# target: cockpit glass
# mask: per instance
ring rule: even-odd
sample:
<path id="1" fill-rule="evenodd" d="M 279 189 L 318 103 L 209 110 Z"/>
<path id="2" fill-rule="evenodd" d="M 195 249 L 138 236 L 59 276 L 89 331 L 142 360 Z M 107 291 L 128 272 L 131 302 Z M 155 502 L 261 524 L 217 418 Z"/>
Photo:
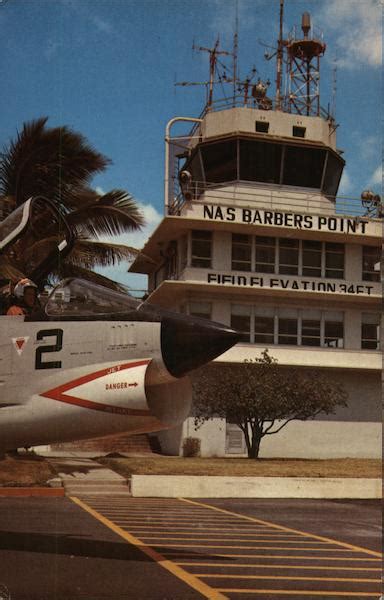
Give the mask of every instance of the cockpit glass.
<path id="1" fill-rule="evenodd" d="M 103 316 L 107 316 L 113 314 L 126 314 L 137 310 L 141 303 L 140 301 L 126 294 L 114 291 L 91 282 L 78 279 L 67 279 L 60 283 L 52 292 L 45 307 L 46 314 L 50 317 L 89 317 L 98 315 Z"/>
<path id="2" fill-rule="evenodd" d="M 0 249 L 4 247 L 7 244 L 8 240 L 11 241 L 13 233 L 22 227 L 23 219 L 24 212 L 26 211 L 25 205 L 21 205 L 16 209 L 5 219 L 0 224 Z"/>
<path id="3" fill-rule="evenodd" d="M 32 279 L 37 283 L 54 267 L 60 257 L 64 256 L 70 248 L 71 240 L 71 233 L 63 217 L 54 205 L 44 198 L 37 197 L 29 200 L 14 211 L 0 224 L 0 246 L 1 260 L 4 266 L 8 266 L 19 273 Z"/>

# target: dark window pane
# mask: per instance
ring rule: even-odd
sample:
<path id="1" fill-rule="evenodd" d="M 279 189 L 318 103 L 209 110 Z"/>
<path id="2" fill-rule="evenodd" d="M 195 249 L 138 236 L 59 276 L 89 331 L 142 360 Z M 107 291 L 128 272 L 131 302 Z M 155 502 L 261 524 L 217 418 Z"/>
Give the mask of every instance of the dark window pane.
<path id="1" fill-rule="evenodd" d="M 211 183 L 230 181 L 238 179 L 237 174 L 237 140 L 230 140 L 201 146 L 201 150 L 203 161 L 206 182 Z"/>
<path id="2" fill-rule="evenodd" d="M 313 346 L 320 346 L 320 321 L 318 320 L 302 319 L 302 345 Z"/>
<path id="3" fill-rule="evenodd" d="M 275 238 L 256 236 L 256 271 L 268 273 L 274 273 L 275 269 Z"/>
<path id="4" fill-rule="evenodd" d="M 325 243 L 325 263 L 326 269 L 325 276 L 331 278 L 344 278 L 344 244 L 329 243 Z"/>
<path id="5" fill-rule="evenodd" d="M 336 348 L 343 348 L 344 344 L 344 326 L 343 322 L 333 321 L 325 321 L 325 338 L 324 340 L 325 346 Z"/>
<path id="6" fill-rule="evenodd" d="M 321 277 L 322 247 L 321 242 L 315 242 L 303 240 L 302 245 L 303 243 L 302 258 L 303 265 L 302 270 L 302 274 L 305 276 Z"/>
<path id="7" fill-rule="evenodd" d="M 373 313 L 362 313 L 361 338 L 361 347 L 364 349 L 370 349 L 374 350 L 379 349 L 380 345 L 380 315 Z"/>
<path id="8" fill-rule="evenodd" d="M 248 181 L 258 181 L 268 183 L 279 183 L 280 177 L 280 172 L 282 149 L 281 145 L 265 142 L 246 140 L 240 140 L 240 179 Z"/>
<path id="9" fill-rule="evenodd" d="M 257 316 L 256 314 L 254 321 L 255 325 L 255 343 L 274 344 L 274 317 Z"/>
<path id="10" fill-rule="evenodd" d="M 251 236 L 234 234 L 232 236 L 232 270 L 250 271 L 251 269 L 252 240 Z"/>
<path id="11" fill-rule="evenodd" d="M 325 194 L 332 196 L 336 196 L 344 165 L 344 161 L 339 157 L 335 156 L 332 152 L 328 152 L 328 158 L 326 171 L 324 179 L 324 183 L 323 187 Z"/>
<path id="12" fill-rule="evenodd" d="M 297 345 L 297 327 L 298 323 L 297 319 L 283 318 L 279 317 L 279 344 Z"/>
<path id="13" fill-rule="evenodd" d="M 192 251 L 191 263 L 192 267 L 209 268 L 211 265 L 212 234 L 208 231 L 198 231 L 194 230 L 192 233 L 192 246 L 191 253 Z"/>
<path id="14" fill-rule="evenodd" d="M 299 244 L 298 240 L 280 239 L 279 244 L 279 273 L 286 274 L 298 274 L 299 250 Z"/>
<path id="15" fill-rule="evenodd" d="M 366 281 L 380 281 L 380 268 L 381 252 L 379 247 L 363 246 L 362 249 L 363 254 L 362 259 L 363 264 L 362 273 L 362 279 Z"/>
<path id="16" fill-rule="evenodd" d="M 325 155 L 325 151 L 319 149 L 287 146 L 285 151 L 284 168 L 283 183 L 288 185 L 312 188 L 320 188 L 321 184 Z"/>
<path id="17" fill-rule="evenodd" d="M 306 129 L 305 127 L 295 126 L 293 126 L 292 131 L 292 135 L 295 137 L 299 137 L 303 138 L 305 137 Z"/>
<path id="18" fill-rule="evenodd" d="M 255 128 L 256 132 L 267 133 L 268 133 L 269 129 L 269 122 L 263 121 L 256 121 Z"/>
<path id="19" fill-rule="evenodd" d="M 231 327 L 241 333 L 241 342 L 250 343 L 250 327 L 251 319 L 249 315 L 237 315 L 231 314 Z"/>

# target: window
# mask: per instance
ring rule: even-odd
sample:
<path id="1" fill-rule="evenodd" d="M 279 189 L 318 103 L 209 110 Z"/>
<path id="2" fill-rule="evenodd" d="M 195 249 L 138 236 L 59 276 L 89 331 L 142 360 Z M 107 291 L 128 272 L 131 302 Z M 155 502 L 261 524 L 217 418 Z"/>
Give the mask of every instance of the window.
<path id="1" fill-rule="evenodd" d="M 251 307 L 246 305 L 231 305 L 231 327 L 235 329 L 241 333 L 241 342 L 249 343 L 251 340 Z"/>
<path id="2" fill-rule="evenodd" d="M 325 277 L 330 278 L 344 278 L 344 245 L 336 243 L 325 243 Z"/>
<path id="3" fill-rule="evenodd" d="M 263 121 L 256 121 L 255 128 L 256 132 L 264 133 L 268 133 L 269 129 L 269 122 Z"/>
<path id="4" fill-rule="evenodd" d="M 306 130 L 306 128 L 305 127 L 297 126 L 293 126 L 292 131 L 292 135 L 295 137 L 305 138 Z"/>
<path id="5" fill-rule="evenodd" d="M 337 348 L 344 348 L 344 324 L 343 313 L 338 313 L 326 313 L 325 317 L 324 330 L 324 344 L 326 347 Z"/>
<path id="6" fill-rule="evenodd" d="M 296 275 L 298 274 L 299 260 L 299 241 L 294 239 L 290 239 L 280 238 L 279 243 L 279 273 L 284 274 L 291 274 Z"/>
<path id="7" fill-rule="evenodd" d="M 370 349 L 375 350 L 379 349 L 380 345 L 380 315 L 372 313 L 362 313 L 361 336 L 361 349 Z"/>
<path id="8" fill-rule="evenodd" d="M 282 310 L 279 314 L 278 323 L 278 343 L 286 345 L 298 345 L 298 324 L 297 311 Z"/>
<path id="9" fill-rule="evenodd" d="M 209 183 L 214 183 L 228 181 L 232 181 L 238 179 L 237 172 L 237 140 L 221 141 L 223 142 L 209 144 L 201 146 L 201 150 L 205 173 L 205 180 Z"/>
<path id="10" fill-rule="evenodd" d="M 274 308 L 264 308 L 255 307 L 254 322 L 254 343 L 260 343 L 269 345 L 274 344 Z"/>
<path id="11" fill-rule="evenodd" d="M 210 320 L 211 318 L 212 307 L 211 303 L 207 302 L 189 302 L 189 314 L 196 317 L 208 319 Z"/>
<path id="12" fill-rule="evenodd" d="M 240 180 L 251 181 L 256 181 L 268 183 L 279 183 L 281 166 L 282 146 L 277 144 L 273 144 L 268 142 L 245 140 L 240 140 Z"/>
<path id="13" fill-rule="evenodd" d="M 302 312 L 301 319 L 301 345 L 306 346 L 315 346 L 319 347 L 321 344 L 321 315 L 320 311 L 306 310 Z"/>
<path id="14" fill-rule="evenodd" d="M 326 152 L 322 150 L 314 148 L 295 146 L 287 146 L 285 150 L 284 170 L 283 179 L 283 184 L 295 186 L 320 189 L 322 180 L 323 170 Z"/>
<path id="15" fill-rule="evenodd" d="M 369 246 L 362 246 L 362 279 L 366 281 L 380 281 L 380 256 L 381 252 L 379 247 Z"/>
<path id="16" fill-rule="evenodd" d="M 192 230 L 191 259 L 191 267 L 210 268 L 211 266 L 212 240 L 212 233 L 209 231 L 204 231 Z"/>
<path id="17" fill-rule="evenodd" d="M 248 235 L 236 234 L 232 234 L 232 270 L 249 271 L 251 270 L 252 248 L 252 237 Z"/>
<path id="18" fill-rule="evenodd" d="M 180 270 L 182 270 L 187 266 L 188 258 L 188 237 L 189 236 L 185 235 L 180 238 L 179 244 L 180 260 Z"/>
<path id="19" fill-rule="evenodd" d="M 329 151 L 328 152 L 328 156 L 326 169 L 324 178 L 323 187 L 325 194 L 332 196 L 330 197 L 336 196 L 339 184 L 343 170 L 344 166 L 344 161 L 341 157 L 336 155 Z"/>
<path id="20" fill-rule="evenodd" d="M 322 265 L 322 242 L 302 240 L 302 275 L 304 276 L 321 277 Z"/>
<path id="21" fill-rule="evenodd" d="M 266 273 L 275 273 L 275 238 L 270 237 L 266 237 L 256 236 L 256 271 Z"/>

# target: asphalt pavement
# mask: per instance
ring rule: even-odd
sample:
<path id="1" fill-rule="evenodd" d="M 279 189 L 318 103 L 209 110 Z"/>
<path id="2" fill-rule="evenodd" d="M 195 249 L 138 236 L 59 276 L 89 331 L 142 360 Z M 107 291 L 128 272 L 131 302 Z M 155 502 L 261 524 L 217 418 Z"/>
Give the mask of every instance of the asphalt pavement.
<path id="1" fill-rule="evenodd" d="M 0 590 L 6 585 L 10 600 L 162 600 L 261 598 L 265 599 L 302 598 L 380 598 L 380 589 L 381 507 L 378 501 L 263 500 L 251 499 L 205 500 L 149 499 L 88 496 L 76 503 L 69 498 L 0 498 Z"/>

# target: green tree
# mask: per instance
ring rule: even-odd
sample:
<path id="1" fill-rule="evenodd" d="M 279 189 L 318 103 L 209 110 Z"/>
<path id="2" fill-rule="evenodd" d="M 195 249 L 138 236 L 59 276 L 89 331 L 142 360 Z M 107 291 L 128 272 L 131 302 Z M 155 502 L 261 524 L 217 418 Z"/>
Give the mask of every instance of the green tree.
<path id="1" fill-rule="evenodd" d="M 329 414 L 334 413 L 337 406 L 345 407 L 347 403 L 347 395 L 341 385 L 327 380 L 316 373 L 306 374 L 299 370 L 279 366 L 274 358 L 265 350 L 260 358 L 244 362 L 240 365 L 213 365 L 207 369 L 199 371 L 194 383 L 194 397 L 195 423 L 198 428 L 204 422 L 215 417 L 225 418 L 230 422 L 237 424 L 244 434 L 249 458 L 258 458 L 262 437 L 280 432 L 291 421 L 312 419 L 321 413 Z"/>
<path id="2" fill-rule="evenodd" d="M 0 208 L 5 212 L 11 211 L 32 196 L 38 196 L 47 198 L 54 202 L 65 217 L 74 234 L 75 243 L 70 254 L 57 270 L 51 273 L 51 278 L 80 276 L 119 290 L 122 286 L 94 272 L 97 266 L 110 266 L 133 256 L 136 252 L 134 248 L 125 245 L 105 243 L 99 239 L 103 236 L 114 236 L 140 229 L 144 223 L 143 217 L 133 197 L 124 190 L 114 189 L 105 194 L 100 194 L 89 186 L 94 175 L 106 169 L 110 160 L 92 148 L 82 135 L 65 126 L 51 128 L 47 127 L 47 117 L 24 124 L 22 129 L 3 151 L 0 161 Z M 8 265 L 8 272 L 22 272 L 22 256 L 18 256 L 14 265 Z"/>

